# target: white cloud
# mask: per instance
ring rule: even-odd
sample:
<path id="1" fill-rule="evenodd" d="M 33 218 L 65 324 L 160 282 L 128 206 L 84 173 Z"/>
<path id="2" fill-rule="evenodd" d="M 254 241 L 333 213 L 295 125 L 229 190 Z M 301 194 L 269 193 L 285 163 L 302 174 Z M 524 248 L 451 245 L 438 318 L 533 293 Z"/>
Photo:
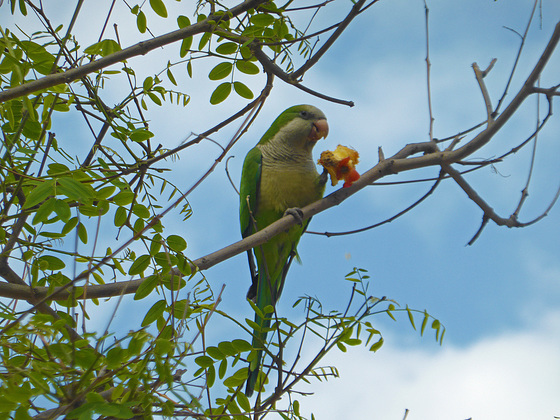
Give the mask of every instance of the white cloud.
<path id="1" fill-rule="evenodd" d="M 357 349 L 346 355 L 337 354 L 329 360 L 339 368 L 341 378 L 310 387 L 316 393 L 302 405 L 313 412 L 318 419 L 362 418 L 379 419 L 402 419 L 406 408 L 410 410 L 407 420 L 427 419 L 432 420 L 467 419 L 471 417 L 477 420 L 551 419 L 560 414 L 560 360 L 558 356 L 560 348 L 560 311 L 541 318 L 526 329 L 484 339 L 468 347 L 460 348 L 448 343 L 436 351 L 404 349 L 388 344 L 374 355 L 363 349 Z"/>

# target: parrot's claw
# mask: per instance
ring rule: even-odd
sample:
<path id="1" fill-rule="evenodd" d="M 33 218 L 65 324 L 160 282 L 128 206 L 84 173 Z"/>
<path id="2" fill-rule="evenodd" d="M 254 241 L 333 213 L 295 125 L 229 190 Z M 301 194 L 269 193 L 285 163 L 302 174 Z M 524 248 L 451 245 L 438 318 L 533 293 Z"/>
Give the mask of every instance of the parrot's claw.
<path id="1" fill-rule="evenodd" d="M 319 177 L 319 181 L 320 185 L 325 185 L 328 179 L 328 172 L 326 168 L 324 168 L 322 173 Z"/>
<path id="2" fill-rule="evenodd" d="M 290 215 L 294 217 L 299 225 L 303 227 L 303 211 L 299 208 L 290 208 L 285 211 L 284 216 Z"/>
<path id="3" fill-rule="evenodd" d="M 253 283 L 250 287 L 247 293 L 246 298 L 254 303 L 256 303 L 257 288 L 257 284 L 255 283 Z"/>

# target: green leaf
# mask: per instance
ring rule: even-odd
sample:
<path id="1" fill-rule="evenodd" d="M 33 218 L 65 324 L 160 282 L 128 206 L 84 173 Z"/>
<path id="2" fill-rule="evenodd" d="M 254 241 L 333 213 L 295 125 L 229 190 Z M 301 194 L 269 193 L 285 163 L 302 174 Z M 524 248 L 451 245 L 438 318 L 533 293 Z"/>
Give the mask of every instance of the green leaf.
<path id="1" fill-rule="evenodd" d="M 395 310 L 395 306 L 392 304 L 391 303 L 386 311 L 386 312 L 390 318 L 396 321 L 395 317 L 394 316 L 391 311 L 393 311 Z"/>
<path id="2" fill-rule="evenodd" d="M 165 300 L 159 300 L 153 304 L 146 314 L 141 324 L 142 327 L 152 324 L 154 322 L 163 315 L 167 305 Z"/>
<path id="3" fill-rule="evenodd" d="M 211 357 L 204 355 L 202 355 L 195 358 L 195 363 L 201 367 L 202 368 L 207 368 L 213 365 L 214 361 Z"/>
<path id="4" fill-rule="evenodd" d="M 235 83 L 234 81 L 234 89 L 238 95 L 244 98 L 249 100 L 254 98 L 254 94 L 253 93 L 246 85 L 241 82 L 236 81 Z"/>
<path id="5" fill-rule="evenodd" d="M 225 379 L 223 383 L 225 386 L 234 388 L 241 385 L 242 384 L 246 381 L 248 374 L 248 368 L 244 367 L 235 372 L 233 375 Z"/>
<path id="6" fill-rule="evenodd" d="M 264 314 L 258 306 L 251 300 L 247 301 L 249 302 L 252 308 L 255 312 L 260 318 L 264 318 Z"/>
<path id="7" fill-rule="evenodd" d="M 58 199 L 56 199 L 55 202 L 54 206 L 54 210 L 57 215 L 61 221 L 65 222 L 65 223 L 69 221 L 71 216 L 71 210 L 69 205 L 66 201 Z"/>
<path id="8" fill-rule="evenodd" d="M 134 296 L 134 300 L 140 300 L 144 298 L 150 294 L 155 288 L 159 283 L 159 277 L 155 275 L 151 275 L 146 278 L 140 285 L 137 290 Z"/>
<path id="9" fill-rule="evenodd" d="M 114 203 L 121 206 L 125 206 L 129 204 L 133 201 L 135 194 L 132 192 L 127 190 L 123 190 L 113 197 L 113 199 Z"/>
<path id="10" fill-rule="evenodd" d="M 32 41 L 25 40 L 19 42 L 31 62 L 32 67 L 40 73 L 44 75 L 49 74 L 53 69 L 53 65 L 56 58 L 46 50 L 45 47 Z"/>
<path id="11" fill-rule="evenodd" d="M 144 272 L 148 267 L 150 263 L 151 257 L 147 254 L 146 254 L 139 256 L 133 263 L 128 272 L 129 275 L 138 275 Z"/>
<path id="12" fill-rule="evenodd" d="M 179 271 L 185 276 L 190 276 L 192 273 L 192 268 L 190 263 L 187 258 L 179 254 L 175 257 L 177 257 L 177 262 L 176 266 Z"/>
<path id="13" fill-rule="evenodd" d="M 116 369 L 120 368 L 127 357 L 127 351 L 120 347 L 114 347 L 108 351 L 106 356 L 107 362 L 107 369 Z"/>
<path id="14" fill-rule="evenodd" d="M 191 79 L 193 76 L 192 67 L 192 63 L 190 59 L 187 64 L 187 73 Z"/>
<path id="15" fill-rule="evenodd" d="M 95 203 L 86 204 L 78 207 L 78 211 L 85 216 L 91 217 L 95 217 L 102 216 L 109 211 L 109 202 L 106 200 L 102 200 Z"/>
<path id="16" fill-rule="evenodd" d="M 192 313 L 192 310 L 189 304 L 189 301 L 185 299 L 177 301 L 176 301 L 172 309 L 175 318 L 180 320 L 181 319 L 185 319 L 189 318 Z"/>
<path id="17" fill-rule="evenodd" d="M 350 346 L 354 346 L 359 345 L 362 343 L 362 340 L 357 338 L 349 338 L 345 340 L 344 339 L 344 343 Z"/>
<path id="18" fill-rule="evenodd" d="M 105 200 L 109 198 L 114 192 L 117 188 L 113 186 L 107 186 L 100 189 L 96 189 L 96 194 L 95 199 L 98 200 Z"/>
<path id="19" fill-rule="evenodd" d="M 40 183 L 36 186 L 27 194 L 25 202 L 23 208 L 26 209 L 32 207 L 45 200 L 54 194 L 54 188 L 55 182 L 53 179 Z"/>
<path id="20" fill-rule="evenodd" d="M 168 15 L 167 10 L 162 0 L 150 0 L 150 5 L 153 11 L 160 16 L 167 19 Z"/>
<path id="21" fill-rule="evenodd" d="M 206 375 L 206 386 L 208 386 L 210 388 L 214 385 L 216 374 L 214 366 L 213 365 L 209 367 L 208 367 Z"/>
<path id="22" fill-rule="evenodd" d="M 67 234 L 75 228 L 78 223 L 78 219 L 77 217 L 73 217 L 65 224 L 62 230 L 62 234 L 65 235 Z"/>
<path id="23" fill-rule="evenodd" d="M 142 204 L 135 203 L 132 208 L 132 212 L 138 217 L 142 219 L 147 219 L 151 216 L 150 212 L 147 207 Z"/>
<path id="24" fill-rule="evenodd" d="M 211 105 L 216 105 L 224 101 L 228 97 L 231 92 L 232 84 L 228 82 L 224 82 L 217 87 L 212 94 L 210 100 Z"/>
<path id="25" fill-rule="evenodd" d="M 295 415 L 299 417 L 300 415 L 300 410 L 299 412 L 300 405 L 298 400 L 294 400 L 292 406 L 293 410 Z"/>
<path id="26" fill-rule="evenodd" d="M 145 15 L 143 11 L 140 11 L 137 16 L 137 26 L 140 33 L 145 33 L 147 29 L 147 20 Z"/>
<path id="27" fill-rule="evenodd" d="M 157 95 L 152 92 L 147 92 L 148 97 L 157 105 L 160 106 L 162 105 L 162 101 L 161 100 Z"/>
<path id="28" fill-rule="evenodd" d="M 384 342 L 384 339 L 381 337 L 379 340 L 370 347 L 370 351 L 371 351 L 375 352 L 381 348 Z"/>
<path id="29" fill-rule="evenodd" d="M 156 340 L 156 346 L 155 350 L 157 354 L 162 355 L 169 354 L 173 349 L 173 344 L 168 337 L 161 337 L 157 339 Z"/>
<path id="30" fill-rule="evenodd" d="M 49 270 L 56 271 L 61 270 L 66 267 L 65 263 L 57 257 L 50 255 L 43 255 L 37 259 L 37 263 L 38 263 L 40 268 L 44 270 Z"/>
<path id="31" fill-rule="evenodd" d="M 172 266 L 174 266 L 177 261 L 177 258 L 173 255 L 169 253 L 165 252 L 159 252 L 154 255 L 154 257 L 155 263 L 164 268 L 166 268 L 166 272 L 170 270 Z"/>
<path id="32" fill-rule="evenodd" d="M 226 358 L 226 355 L 216 347 L 212 346 L 210 346 L 206 348 L 206 353 L 211 357 L 216 360 L 221 360 Z"/>
<path id="33" fill-rule="evenodd" d="M 115 41 L 111 39 L 108 39 L 103 41 L 101 54 L 103 57 L 114 53 L 121 50 L 121 48 L 119 44 Z"/>
<path id="34" fill-rule="evenodd" d="M 32 222 L 33 225 L 40 223 L 45 223 L 50 215 L 54 210 L 56 200 L 53 196 L 51 198 L 42 203 L 37 210 Z"/>
<path id="35" fill-rule="evenodd" d="M 144 92 L 149 92 L 152 88 L 154 85 L 154 81 L 153 77 L 149 76 L 144 79 L 142 87 Z"/>
<path id="36" fill-rule="evenodd" d="M 52 163 L 48 165 L 48 168 L 47 173 L 50 175 L 54 175 L 64 173 L 68 173 L 71 171 L 70 170 L 66 165 L 58 163 Z"/>
<path id="37" fill-rule="evenodd" d="M 226 42 L 219 44 L 216 48 L 216 53 L 224 55 L 229 55 L 234 53 L 237 52 L 238 48 L 238 44 L 237 44 L 233 42 Z"/>
<path id="38" fill-rule="evenodd" d="M 218 64 L 210 71 L 210 72 L 208 76 L 210 80 L 220 80 L 226 78 L 231 72 L 233 68 L 233 64 L 230 62 L 223 62 Z"/>
<path id="39" fill-rule="evenodd" d="M 422 336 L 425 330 L 425 328 L 427 324 L 429 317 L 429 313 L 428 315 L 427 311 L 424 311 L 424 318 L 422 322 L 421 329 L 421 336 Z"/>
<path id="40" fill-rule="evenodd" d="M 3 396 L 0 396 L 0 413 L 8 413 L 18 408 L 19 404 L 15 402 L 13 402 Z M 4 418 L 8 418 L 10 417 L 6 415 Z"/>
<path id="41" fill-rule="evenodd" d="M 30 139 L 37 140 L 39 139 L 42 130 L 41 125 L 39 122 L 31 120 L 27 120 L 24 126 L 22 131 L 24 136 Z"/>
<path id="42" fill-rule="evenodd" d="M 78 232 L 78 237 L 82 243 L 87 244 L 88 238 L 87 231 L 84 225 L 80 222 L 78 225 L 78 229 L 77 234 Z"/>
<path id="43" fill-rule="evenodd" d="M 416 328 L 413 315 L 411 310 L 409 308 L 407 304 L 406 309 L 407 313 L 409 318 L 409 320 L 411 324 L 414 329 L 415 331 L 416 329 Z"/>
<path id="44" fill-rule="evenodd" d="M 187 16 L 181 15 L 180 14 L 177 18 L 177 23 L 179 28 L 182 28 L 187 27 L 191 25 L 190 19 Z"/>
<path id="45" fill-rule="evenodd" d="M 173 85 L 177 86 L 177 82 L 170 69 L 171 68 L 167 68 L 167 69 L 166 73 L 168 78 Z"/>
<path id="46" fill-rule="evenodd" d="M 130 132 L 129 137 L 132 141 L 138 142 L 142 142 L 150 138 L 154 137 L 154 134 L 148 130 L 144 128 L 140 129 L 137 129 Z"/>
<path id="47" fill-rule="evenodd" d="M 202 51 L 203 49 L 209 41 L 212 35 L 212 33 L 210 32 L 204 32 L 199 41 L 198 50 Z"/>
<path id="48" fill-rule="evenodd" d="M 265 315 L 265 316 L 274 312 L 274 306 L 272 305 L 268 305 L 263 308 L 263 312 Z"/>
<path id="49" fill-rule="evenodd" d="M 121 49 L 120 45 L 115 41 L 111 39 L 105 39 L 86 48 L 84 51 L 85 54 L 97 55 L 101 55 L 103 57 L 107 56 L 117 51 L 120 51 Z"/>
<path id="50" fill-rule="evenodd" d="M 232 356 L 237 354 L 237 352 L 234 346 L 233 346 L 231 342 L 227 341 L 223 341 L 218 344 L 218 347 L 221 352 L 228 356 Z"/>
<path id="51" fill-rule="evenodd" d="M 253 15 L 250 19 L 250 21 L 253 25 L 261 27 L 265 27 L 269 26 L 273 24 L 275 20 L 273 16 L 268 14 L 261 13 Z"/>
<path id="52" fill-rule="evenodd" d="M 253 63 L 249 61 L 240 60 L 236 60 L 236 68 L 241 72 L 246 74 L 253 75 L 259 74 L 260 70 L 258 66 Z"/>
<path id="53" fill-rule="evenodd" d="M 241 353 L 242 352 L 249 351 L 253 348 L 252 347 L 250 343 L 244 340 L 240 339 L 233 339 L 232 344 L 237 352 Z"/>
<path id="54" fill-rule="evenodd" d="M 223 379 L 227 370 L 227 367 L 228 363 L 226 358 L 224 358 L 221 362 L 219 366 L 218 374 L 220 379 Z"/>
<path id="55" fill-rule="evenodd" d="M 64 195 L 70 199 L 79 201 L 85 203 L 92 200 L 95 196 L 95 191 L 90 185 L 82 183 L 70 177 L 63 177 L 57 179 L 57 195 L 60 194 Z"/>
<path id="56" fill-rule="evenodd" d="M 114 221 L 114 225 L 117 227 L 123 226 L 126 221 L 127 217 L 127 209 L 121 206 L 117 207 L 117 208 L 115 212 Z"/>
<path id="57" fill-rule="evenodd" d="M 186 241 L 180 236 L 178 235 L 169 235 L 167 238 L 166 242 L 170 249 L 176 252 L 180 252 L 186 249 L 187 245 Z"/>
<path id="58" fill-rule="evenodd" d="M 246 412 L 250 412 L 251 410 L 251 406 L 249 401 L 247 397 L 244 393 L 240 392 L 238 394 L 237 392 L 236 400 L 240 408 Z"/>
<path id="59" fill-rule="evenodd" d="M 190 49 L 192 45 L 193 37 L 191 36 L 183 39 L 180 48 L 180 58 L 184 58 Z M 192 77 L 192 71 L 189 71 L 189 76 Z M 187 65 L 187 70 L 189 70 L 190 62 Z"/>

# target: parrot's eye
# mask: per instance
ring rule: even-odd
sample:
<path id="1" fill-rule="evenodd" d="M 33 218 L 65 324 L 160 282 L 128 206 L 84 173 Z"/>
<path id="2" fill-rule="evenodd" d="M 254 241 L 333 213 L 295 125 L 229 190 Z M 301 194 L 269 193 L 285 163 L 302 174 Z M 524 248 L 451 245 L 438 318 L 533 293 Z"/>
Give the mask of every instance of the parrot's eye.
<path id="1" fill-rule="evenodd" d="M 307 111 L 304 110 L 300 111 L 300 116 L 305 119 L 308 119 L 310 117 L 310 113 Z"/>

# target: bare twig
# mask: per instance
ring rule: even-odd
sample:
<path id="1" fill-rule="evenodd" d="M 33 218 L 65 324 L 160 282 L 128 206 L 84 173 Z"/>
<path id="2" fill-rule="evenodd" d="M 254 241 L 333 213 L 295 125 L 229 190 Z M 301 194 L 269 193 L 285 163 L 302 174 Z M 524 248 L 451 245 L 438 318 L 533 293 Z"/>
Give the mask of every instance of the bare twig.
<path id="1" fill-rule="evenodd" d="M 481 90 L 486 108 L 488 125 L 493 121 L 493 114 L 491 100 L 487 89 L 483 79 L 488 73 L 494 65 L 497 59 L 493 59 L 487 68 L 483 71 L 481 71 L 477 63 L 473 63 L 472 65 L 475 75 L 477 81 Z"/>
<path id="2" fill-rule="evenodd" d="M 429 9 L 426 0 L 424 0 L 425 18 L 426 40 L 426 74 L 427 96 L 428 101 L 429 123 L 429 138 L 431 142 L 434 141 L 433 132 L 434 117 L 433 116 L 431 94 L 431 64 L 430 60 L 429 37 Z"/>
<path id="3" fill-rule="evenodd" d="M 539 0 L 534 0 L 533 8 L 523 35 L 520 35 L 521 39 L 521 43 L 513 66 L 510 75 L 503 92 L 502 96 L 498 102 L 496 109 L 494 111 L 495 114 L 498 113 L 501 106 L 506 97 L 511 83 L 517 67 L 521 54 L 523 50 L 527 34 L 531 25 L 537 5 L 539 2 Z M 512 31 L 516 33 L 519 35 L 516 31 Z M 511 28 L 505 28 L 510 29 Z"/>

